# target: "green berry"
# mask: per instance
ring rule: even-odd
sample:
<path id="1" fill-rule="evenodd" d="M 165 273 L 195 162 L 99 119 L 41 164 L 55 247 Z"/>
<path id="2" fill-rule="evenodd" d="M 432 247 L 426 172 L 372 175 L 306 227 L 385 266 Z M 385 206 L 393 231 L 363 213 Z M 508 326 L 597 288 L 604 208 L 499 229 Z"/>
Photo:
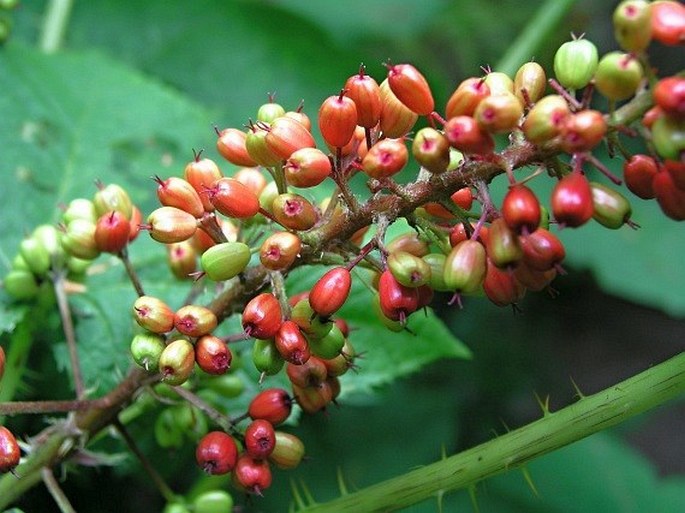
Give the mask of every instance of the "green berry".
<path id="1" fill-rule="evenodd" d="M 39 290 L 39 286 L 34 276 L 30 271 L 24 270 L 15 270 L 10 271 L 5 277 L 3 281 L 3 286 L 6 292 L 15 299 L 22 300 L 30 299 L 36 296 Z"/>
<path id="2" fill-rule="evenodd" d="M 598 52 L 596 46 L 588 40 L 584 39 L 577 39 L 561 44 L 554 57 L 554 70 L 557 81 L 564 87 L 573 90 L 579 89 L 585 87 L 591 80 L 597 68 L 598 62 Z"/>
<path id="3" fill-rule="evenodd" d="M 598 65 L 595 75 L 595 86 L 600 93 L 609 99 L 616 101 L 626 99 L 634 95 L 643 78 L 644 74 L 642 66 L 636 58 L 629 54 L 621 52 L 610 52 L 603 56 Z"/>
<path id="4" fill-rule="evenodd" d="M 221 490 L 211 490 L 198 495 L 193 502 L 194 513 L 231 513 L 232 511 L 234 502 L 232 497 L 228 492 Z"/>
<path id="5" fill-rule="evenodd" d="M 251 256 L 250 249 L 246 244 L 239 242 L 227 242 L 212 246 L 201 255 L 201 265 L 203 270 L 210 279 L 214 281 L 221 281 L 230 279 L 238 275 L 245 269 L 249 262 Z"/>
<path id="6" fill-rule="evenodd" d="M 51 265 L 51 261 L 50 254 L 45 246 L 36 238 L 31 237 L 23 240 L 20 244 L 19 252 L 26 263 L 30 271 L 39 278 L 47 275 Z"/>
<path id="7" fill-rule="evenodd" d="M 165 347 L 165 340 L 162 336 L 152 333 L 142 333 L 134 336 L 131 343 L 130 348 L 132 356 L 135 362 L 149 372 L 156 372 L 158 368 L 159 359 Z"/>

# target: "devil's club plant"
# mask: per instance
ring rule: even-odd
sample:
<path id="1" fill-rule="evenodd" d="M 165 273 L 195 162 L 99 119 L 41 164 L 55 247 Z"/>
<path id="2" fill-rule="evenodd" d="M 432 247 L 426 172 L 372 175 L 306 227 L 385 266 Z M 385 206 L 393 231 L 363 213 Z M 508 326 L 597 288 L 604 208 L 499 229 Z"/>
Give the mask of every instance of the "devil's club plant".
<path id="1" fill-rule="evenodd" d="M 234 498 L 245 497 L 246 508 L 256 504 L 282 474 L 272 469 L 294 469 L 306 458 L 308 441 L 293 434 L 298 415 L 322 415 L 345 403 L 345 393 L 370 372 L 364 359 L 394 358 L 402 336 L 412 335 L 416 344 L 437 342 L 430 330 L 439 324 L 428 312 L 438 302 L 467 310 L 472 296 L 485 296 L 495 307 L 518 307 L 525 295 L 551 289 L 567 254 L 575 249 L 562 243 L 561 230 L 582 233 L 592 221 L 609 229 L 636 230 L 631 202 L 654 199 L 668 218 L 685 220 L 685 80 L 681 73 L 661 77 L 649 63 L 650 43 L 681 48 L 685 42 L 685 13 L 679 2 L 626 0 L 617 6 L 612 20 L 620 49 L 601 54 L 587 35 L 563 43 L 549 62 L 518 62 L 515 74 L 484 68 L 441 92 L 416 63 L 386 61 L 376 77 L 362 64 L 357 72 L 340 70 L 340 90 L 333 90 L 318 108 L 286 110 L 273 95 L 239 126 L 219 127 L 205 145 L 215 145 L 222 162 L 195 150 L 175 176 L 160 168 L 144 170 L 155 182 L 142 191 L 99 181 L 88 196 L 70 198 L 57 219 L 28 229 L 8 260 L 3 282 L 8 312 L 58 312 L 66 340 L 63 366 L 69 369 L 76 397 L 62 400 L 0 402 L 0 416 L 49 412 L 53 421 L 41 431 L 22 433 L 0 425 L 0 504 L 8 507 L 42 478 L 62 511 L 73 511 L 53 473 L 58 464 L 102 464 L 109 457 L 88 452 L 88 443 L 112 431 L 140 462 L 167 503 L 167 512 L 232 511 Z M 575 405 L 543 419 L 506 436 L 387 483 L 318 505 L 294 486 L 295 504 L 305 511 L 388 511 L 485 479 L 661 403 L 685 389 L 680 356 L 601 395 L 583 398 Z M 131 293 L 124 333 L 128 371 L 118 373 L 110 389 L 93 391 L 84 378 L 83 340 L 77 328 L 88 321 L 74 303 L 121 264 Z M 196 491 L 172 490 L 133 434 L 148 426 L 159 448 L 179 451 L 193 446 L 197 466 L 209 475 L 229 475 L 225 481 L 199 484 Z M 0 379 L 16 387 L 18 370 L 26 367 L 10 348 L 0 347 Z M 354 349 L 366 330 L 381 330 L 388 354 L 366 338 L 363 352 Z M 623 177 L 615 176 L 603 157 L 603 147 L 623 161 Z M 412 349 L 401 349 L 395 366 L 414 369 Z M 396 492 L 413 480 L 422 485 L 400 497 Z M 153 265 L 131 258 L 143 246 Z M 146 212 L 137 205 L 156 195 L 157 204 Z M 358 326 L 350 318 L 363 309 L 369 314 Z M 502 201 L 497 200 L 496 187 L 506 187 Z M 454 348 L 436 356 L 459 355 Z"/>

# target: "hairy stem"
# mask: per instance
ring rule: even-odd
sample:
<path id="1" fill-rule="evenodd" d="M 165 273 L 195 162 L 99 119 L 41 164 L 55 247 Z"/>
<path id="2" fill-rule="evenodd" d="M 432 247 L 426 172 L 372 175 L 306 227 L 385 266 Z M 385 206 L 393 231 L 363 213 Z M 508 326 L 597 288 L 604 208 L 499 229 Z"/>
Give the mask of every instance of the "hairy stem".
<path id="1" fill-rule="evenodd" d="M 521 466 L 538 457 L 615 425 L 675 398 L 685 392 L 685 353 L 681 353 L 667 361 L 593 395 L 582 398 L 577 402 L 554 413 L 545 412 L 543 418 L 468 450 L 397 477 L 327 502 L 303 509 L 306 513 L 382 512 L 393 511 L 427 499 L 439 493 L 461 489 L 475 484 L 484 479 Z"/>

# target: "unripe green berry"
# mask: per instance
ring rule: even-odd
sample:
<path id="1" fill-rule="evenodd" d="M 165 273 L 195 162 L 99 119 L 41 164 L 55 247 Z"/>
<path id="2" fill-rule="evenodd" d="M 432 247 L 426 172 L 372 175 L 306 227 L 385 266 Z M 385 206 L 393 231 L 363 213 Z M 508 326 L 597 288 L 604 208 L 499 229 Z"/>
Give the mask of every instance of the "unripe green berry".
<path id="1" fill-rule="evenodd" d="M 600 93 L 609 99 L 616 101 L 626 99 L 634 95 L 644 75 L 642 66 L 636 58 L 629 54 L 618 52 L 610 52 L 603 56 L 599 63 L 595 75 L 595 86 Z"/>
<path id="2" fill-rule="evenodd" d="M 420 257 L 404 251 L 397 251 L 390 253 L 387 259 L 388 268 L 398 282 L 403 285 L 409 287 L 418 287 L 430 282 L 431 276 L 431 267 Z"/>
<path id="3" fill-rule="evenodd" d="M 268 376 L 277 374 L 283 367 L 285 362 L 278 351 L 273 340 L 274 339 L 256 339 L 253 346 L 252 355 L 253 364 L 258 371 Z"/>
<path id="4" fill-rule="evenodd" d="M 275 431 L 276 443 L 274 449 L 268 458 L 270 462 L 283 469 L 292 469 L 297 467 L 304 457 L 305 451 L 304 445 L 298 437 L 292 434 L 281 431 Z"/>
<path id="5" fill-rule="evenodd" d="M 62 246 L 68 254 L 86 260 L 94 260 L 100 253 L 95 240 L 96 223 L 77 218 L 71 221 L 67 226 L 65 234 L 61 240 Z"/>
<path id="6" fill-rule="evenodd" d="M 569 108 L 565 99 L 559 95 L 548 95 L 539 100 L 531 109 L 526 116 L 525 120 L 522 125 L 522 129 L 527 139 L 535 144 L 541 144 L 549 141 L 560 134 L 566 119 L 570 114 Z"/>
<path id="7" fill-rule="evenodd" d="M 331 328 L 327 334 L 321 338 L 310 337 L 308 339 L 310 351 L 316 356 L 323 359 L 329 359 L 334 358 L 340 354 L 345 342 L 345 338 L 338 326 L 333 322 Z"/>
<path id="8" fill-rule="evenodd" d="M 15 269 L 10 271 L 3 280 L 3 287 L 8 294 L 14 298 L 20 300 L 30 299 L 36 296 L 39 290 L 39 286 L 32 272 L 25 270 L 19 270 Z"/>
<path id="9" fill-rule="evenodd" d="M 201 257 L 201 265 L 203 270 L 212 281 L 221 281 L 230 279 L 238 275 L 247 267 L 251 256 L 249 247 L 245 244 L 240 242 L 227 242 L 213 246 L 204 252 Z"/>
<path id="10" fill-rule="evenodd" d="M 257 112 L 256 119 L 263 122 L 270 123 L 277 118 L 285 115 L 286 112 L 284 107 L 277 103 L 270 100 L 270 101 L 260 106 Z"/>
<path id="11" fill-rule="evenodd" d="M 161 381 L 172 386 L 177 386 L 183 384 L 190 376 L 194 368 L 195 360 L 194 347 L 186 338 L 179 338 L 171 342 L 165 347 L 160 356 L 158 364 L 159 370 L 162 375 Z"/>
<path id="12" fill-rule="evenodd" d="M 178 424 L 174 415 L 174 410 L 170 408 L 165 408 L 157 417 L 155 421 L 154 428 L 155 439 L 160 447 L 165 448 L 180 448 L 184 442 L 184 434 L 181 428 Z M 189 511 L 186 509 L 182 509 L 178 511 Z"/>
<path id="13" fill-rule="evenodd" d="M 122 213 L 129 221 L 131 218 L 133 207 L 132 203 L 128 194 L 122 187 L 116 184 L 111 184 L 104 186 L 98 183 L 98 191 L 95 193 L 93 201 L 98 218 L 106 213 L 114 210 Z"/>
<path id="14" fill-rule="evenodd" d="M 593 205 L 593 213 L 592 217 L 598 222 L 604 226 L 611 229 L 617 229 L 624 225 L 630 218 L 632 211 L 630 203 L 622 194 L 615 190 L 596 182 L 590 182 L 590 186 L 592 191 Z"/>
<path id="15" fill-rule="evenodd" d="M 41 243 L 49 253 L 52 263 L 58 265 L 63 264 L 66 256 L 61 244 L 61 240 L 63 233 L 54 226 L 47 224 L 43 224 L 36 227 L 32 233 L 32 237 Z"/>
<path id="16" fill-rule="evenodd" d="M 50 268 L 51 262 L 50 255 L 46 247 L 38 240 L 32 237 L 21 240 L 19 251 L 26 264 L 31 272 L 38 277 L 45 277 Z"/>
<path id="17" fill-rule="evenodd" d="M 657 152 L 662 158 L 677 161 L 681 160 L 681 156 L 685 151 L 685 118 L 681 118 L 669 115 L 664 115 L 655 121 L 652 127 L 652 140 Z"/>
<path id="18" fill-rule="evenodd" d="M 130 348 L 133 359 L 137 364 L 149 372 L 156 372 L 158 368 L 159 359 L 165 347 L 165 340 L 162 336 L 152 333 L 142 333 L 134 336 L 131 343 Z"/>
<path id="19" fill-rule="evenodd" d="M 651 40 L 652 34 L 652 24 L 650 3 L 644 0 L 624 0 L 615 9 L 612 17 L 614 29 L 614 35 L 616 40 L 623 50 L 630 52 L 639 52 L 645 50 L 648 46 Z"/>
<path id="20" fill-rule="evenodd" d="M 83 219 L 95 223 L 98 217 L 94 204 L 91 200 L 83 198 L 77 198 L 70 201 L 62 216 L 63 223 L 67 225 L 75 219 Z"/>
<path id="21" fill-rule="evenodd" d="M 210 490 L 197 496 L 193 502 L 194 513 L 231 513 L 232 511 L 234 502 L 232 496 L 227 492 L 223 490 Z"/>
<path id="22" fill-rule="evenodd" d="M 329 320 L 325 320 L 316 313 L 310 304 L 308 299 L 302 299 L 292 307 L 290 319 L 297 324 L 300 329 L 310 340 L 324 337 L 329 333 L 334 323 Z"/>
<path id="23" fill-rule="evenodd" d="M 537 102 L 544 94 L 547 84 L 546 74 L 543 67 L 539 63 L 530 61 L 521 65 L 516 74 L 514 80 L 514 93 L 523 106 L 527 101 L 522 91 L 525 90 L 528 100 L 533 103 Z"/>
<path id="24" fill-rule="evenodd" d="M 431 253 L 424 256 L 423 259 L 431 268 L 431 272 L 429 284 L 431 289 L 438 291 L 451 291 L 452 289 L 448 287 L 444 280 L 444 271 L 446 256 L 441 253 Z"/>
<path id="25" fill-rule="evenodd" d="M 134 318 L 139 325 L 143 328 L 154 333 L 161 334 L 166 333 L 172 330 L 174 326 L 174 319 L 175 313 L 166 303 L 155 297 L 149 296 L 140 296 L 133 304 L 132 311 Z"/>
<path id="26" fill-rule="evenodd" d="M 596 46 L 587 39 L 576 39 L 561 45 L 557 51 L 554 58 L 554 70 L 557 81 L 563 86 L 569 89 L 574 90 L 585 87 L 591 80 L 597 68 L 598 62 L 598 54 Z"/>
<path id="27" fill-rule="evenodd" d="M 461 242 L 453 248 L 445 260 L 444 277 L 445 284 L 452 290 L 463 293 L 471 293 L 477 291 L 481 286 L 484 280 L 486 272 L 486 252 L 484 246 L 478 241 L 468 239 Z"/>
<path id="28" fill-rule="evenodd" d="M 444 172 L 450 163 L 450 146 L 449 142 L 442 133 L 431 127 L 425 127 L 417 132 L 412 143 L 412 154 L 419 164 L 431 172 L 437 174 Z"/>

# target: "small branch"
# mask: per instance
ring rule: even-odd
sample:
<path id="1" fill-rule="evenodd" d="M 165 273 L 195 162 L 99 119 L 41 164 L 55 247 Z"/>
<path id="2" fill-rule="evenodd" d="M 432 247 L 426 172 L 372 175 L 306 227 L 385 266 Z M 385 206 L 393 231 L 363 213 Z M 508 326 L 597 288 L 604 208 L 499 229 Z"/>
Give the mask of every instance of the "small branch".
<path id="1" fill-rule="evenodd" d="M 117 418 L 113 423 L 113 424 L 117 431 L 122 437 L 130 450 L 138 459 L 147 473 L 155 484 L 161 494 L 167 502 L 171 502 L 176 501 L 177 497 L 145 455 L 140 450 L 135 441 L 130 435 L 123 424 Z"/>
<path id="2" fill-rule="evenodd" d="M 62 513 L 76 513 L 76 511 L 71 504 L 69 500 L 63 492 L 53 474 L 51 469 L 47 467 L 43 467 L 41 474 L 43 482 Z"/>
<path id="3" fill-rule="evenodd" d="M 82 400 L 85 396 L 85 391 L 77 348 L 73 322 L 64 286 L 64 275 L 60 273 L 54 276 L 53 280 L 53 284 L 68 349 L 77 399 Z"/>
<path id="4" fill-rule="evenodd" d="M 128 251 L 125 247 L 118 255 L 122 261 L 124 265 L 129 278 L 135 289 L 139 297 L 146 295 L 135 269 L 132 265 L 128 255 Z"/>
<path id="5" fill-rule="evenodd" d="M 235 426 L 232 420 L 228 416 L 223 414 L 192 392 L 179 386 L 172 387 L 175 392 L 185 400 L 205 413 L 209 418 L 226 432 L 235 430 Z"/>
<path id="6" fill-rule="evenodd" d="M 94 400 L 36 401 L 17 401 L 0 403 L 0 415 L 38 414 L 51 413 L 60 413 L 84 410 L 91 408 L 97 408 L 103 406 L 103 399 L 96 399 Z"/>
<path id="7" fill-rule="evenodd" d="M 73 0 L 50 0 L 45 15 L 40 36 L 39 45 L 40 49 L 46 53 L 54 53 L 61 47 L 68 24 L 71 11 L 73 4 Z"/>

